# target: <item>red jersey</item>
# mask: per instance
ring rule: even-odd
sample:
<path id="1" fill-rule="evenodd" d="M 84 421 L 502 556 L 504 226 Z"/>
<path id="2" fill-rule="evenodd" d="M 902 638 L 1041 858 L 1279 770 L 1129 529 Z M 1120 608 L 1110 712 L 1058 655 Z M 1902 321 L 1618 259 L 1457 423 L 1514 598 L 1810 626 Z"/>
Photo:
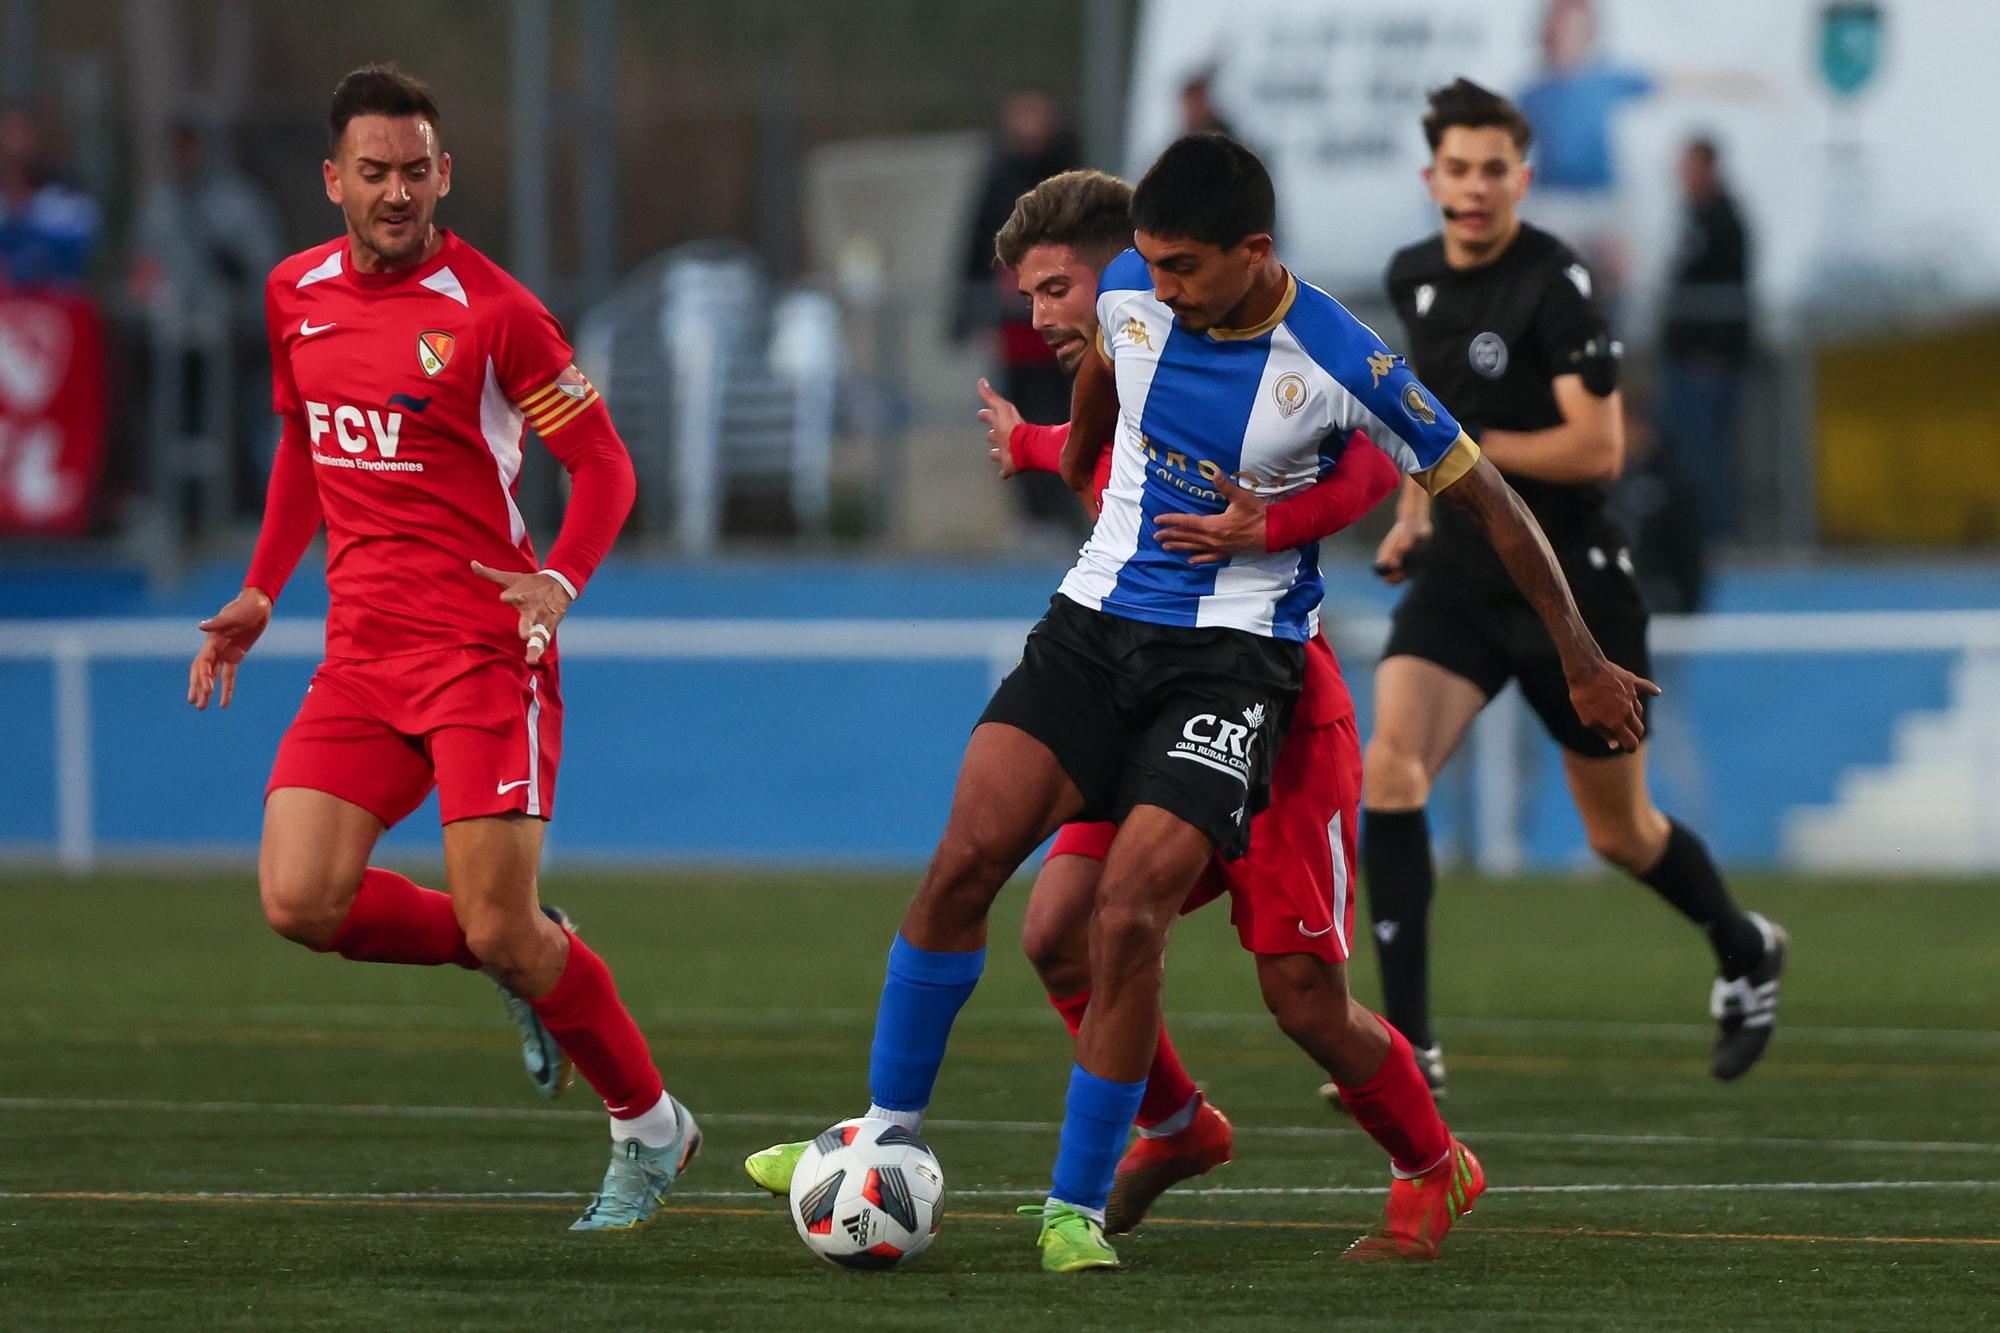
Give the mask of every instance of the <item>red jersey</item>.
<path id="1" fill-rule="evenodd" d="M 265 286 L 275 408 L 286 420 L 281 450 L 304 448 L 329 537 L 327 657 L 372 659 L 480 643 L 519 653 L 518 613 L 469 567 L 473 560 L 510 573 L 542 569 L 515 499 L 526 426 L 532 425 L 579 481 L 563 531 L 546 567 L 579 590 L 614 537 L 630 504 L 630 467 L 593 386 L 573 364 L 573 352 L 558 323 L 529 291 L 473 247 L 444 230 L 439 253 L 416 267 L 379 275 L 354 270 L 346 236 L 295 255 L 276 266 Z M 623 469 L 623 503 L 597 486 L 592 505 L 584 505 L 581 462 Z M 293 517 L 266 510 L 266 531 Z M 265 579 L 282 585 L 288 565 Z M 604 458 L 607 435 L 616 460 Z M 283 487 L 274 479 L 273 508 Z"/>

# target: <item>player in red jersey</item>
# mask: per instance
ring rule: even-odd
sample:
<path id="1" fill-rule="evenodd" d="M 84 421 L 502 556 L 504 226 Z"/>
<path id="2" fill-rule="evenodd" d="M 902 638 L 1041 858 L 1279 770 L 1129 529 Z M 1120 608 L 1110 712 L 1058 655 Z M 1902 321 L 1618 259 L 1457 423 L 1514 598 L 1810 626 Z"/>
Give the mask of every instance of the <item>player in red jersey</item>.
<path id="1" fill-rule="evenodd" d="M 1352 941 L 1354 872 L 1361 789 L 1361 757 L 1354 707 L 1329 644 L 1317 635 L 1307 645 L 1305 683 L 1273 776 L 1270 806 L 1253 818 L 1250 851 L 1236 862 L 1215 860 L 1180 910 L 1190 911 L 1227 893 L 1241 944 L 1255 956 L 1262 995 L 1279 1026 L 1328 1074 L 1346 1107 L 1391 1156 L 1398 1195 L 1382 1228 L 1350 1250 L 1350 1258 L 1432 1258 L 1454 1214 L 1448 1197 L 1460 1163 L 1406 1038 L 1350 996 L 1345 974 Z M 1053 178 L 1024 195 L 995 243 L 1000 261 L 1016 271 L 1036 327 L 1069 370 L 1090 354 L 1098 336 L 1095 299 L 1101 265 L 1130 242 L 1129 185 L 1101 173 L 1075 172 Z M 1274 505 L 1222 481 L 1231 503 L 1224 513 L 1206 518 L 1169 516 L 1163 546 L 1188 551 L 1197 563 L 1305 545 L 1352 523 L 1398 487 L 1397 466 L 1363 437 L 1355 439 L 1314 488 Z M 1133 1143 L 1119 1166 L 1104 1218 L 1107 1231 L 1129 1232 L 1164 1190 L 1231 1159 L 1232 1135 L 1228 1119 L 1203 1099 L 1175 1052 L 1163 1020 Z M 1088 922 L 1115 824 L 1071 824 L 1058 833 L 1031 894 L 1022 943 L 1073 1036 L 1089 1003 Z M 1029 425 L 982 381 L 990 453 L 1004 477 L 1027 469 L 1055 469 L 1068 428 Z M 1107 479 L 1108 449 L 1085 502 L 1092 510 Z"/>
<path id="2" fill-rule="evenodd" d="M 545 822 L 552 814 L 562 723 L 557 626 L 613 543 L 635 497 L 632 464 L 596 391 L 576 367 L 560 327 L 533 295 L 482 254 L 432 221 L 452 179 L 430 90 L 390 65 L 351 72 L 333 94 L 325 190 L 345 216 L 345 235 L 279 263 L 265 287 L 276 409 L 284 423 L 258 543 L 242 592 L 202 626 L 208 637 L 190 667 L 189 703 L 230 702 L 238 666 L 269 622 L 273 603 L 323 520 L 328 534 L 327 652 L 279 749 L 267 790 L 258 877 L 264 914 L 275 931 L 312 949 L 362 961 L 483 968 L 500 983 L 523 1030 L 531 1074 L 546 1096 L 560 1092 L 572 1060 L 611 1112 L 612 1160 L 600 1190 L 572 1230 L 628 1229 L 649 1224 L 702 1138 L 692 1115 L 668 1093 L 604 963 L 536 893 Z M 549 559 L 539 562 L 514 499 L 525 427 L 531 425 L 571 475 L 572 496 Z M 367 864 L 379 838 L 437 787 L 449 895 Z"/>

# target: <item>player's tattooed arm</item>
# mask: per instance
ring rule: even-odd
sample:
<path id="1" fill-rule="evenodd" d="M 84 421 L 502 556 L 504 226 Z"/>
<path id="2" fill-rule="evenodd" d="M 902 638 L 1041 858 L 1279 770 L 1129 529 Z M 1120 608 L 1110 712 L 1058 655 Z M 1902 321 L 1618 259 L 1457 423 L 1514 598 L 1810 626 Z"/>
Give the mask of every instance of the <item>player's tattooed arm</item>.
<path id="1" fill-rule="evenodd" d="M 1081 495 L 1091 491 L 1098 458 L 1111 443 L 1116 426 L 1118 407 L 1117 389 L 1111 366 L 1101 355 L 1085 355 L 1075 378 L 1070 419 L 1072 428 L 1061 453 L 1061 473 L 1066 484 Z"/>
<path id="2" fill-rule="evenodd" d="M 1581 616 L 1559 564 L 1534 516 L 1492 464 L 1482 457 L 1465 475 L 1436 494 L 1434 502 L 1455 508 L 1483 533 L 1550 634 L 1561 660 L 1578 717 L 1616 749 L 1636 750 L 1645 731 L 1639 700 L 1661 693 L 1656 685 L 1608 661 Z"/>

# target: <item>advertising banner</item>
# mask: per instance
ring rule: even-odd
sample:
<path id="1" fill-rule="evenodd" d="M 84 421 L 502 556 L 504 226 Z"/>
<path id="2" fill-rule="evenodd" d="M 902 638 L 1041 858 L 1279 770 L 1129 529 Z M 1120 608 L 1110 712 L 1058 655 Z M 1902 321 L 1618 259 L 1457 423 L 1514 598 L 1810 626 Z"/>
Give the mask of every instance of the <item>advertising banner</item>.
<path id="1" fill-rule="evenodd" d="M 94 305 L 85 297 L 67 294 L 0 295 L 0 534 L 72 535 L 85 531 L 94 510 L 104 461 L 108 395 L 103 323 Z"/>

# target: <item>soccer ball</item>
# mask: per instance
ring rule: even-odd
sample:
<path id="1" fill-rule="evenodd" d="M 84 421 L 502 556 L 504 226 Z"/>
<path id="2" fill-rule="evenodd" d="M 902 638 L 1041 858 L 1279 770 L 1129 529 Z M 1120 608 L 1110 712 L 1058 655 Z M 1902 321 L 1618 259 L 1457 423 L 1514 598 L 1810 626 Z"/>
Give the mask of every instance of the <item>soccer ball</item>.
<path id="1" fill-rule="evenodd" d="M 831 1263 L 852 1269 L 887 1270 L 923 1252 L 932 1243 L 942 1219 L 944 1184 L 941 1166 L 932 1151 L 914 1132 L 887 1120 L 863 1117 L 843 1121 L 820 1134 L 801 1156 L 792 1179 L 789 1204 L 799 1235 L 814 1253 Z"/>

